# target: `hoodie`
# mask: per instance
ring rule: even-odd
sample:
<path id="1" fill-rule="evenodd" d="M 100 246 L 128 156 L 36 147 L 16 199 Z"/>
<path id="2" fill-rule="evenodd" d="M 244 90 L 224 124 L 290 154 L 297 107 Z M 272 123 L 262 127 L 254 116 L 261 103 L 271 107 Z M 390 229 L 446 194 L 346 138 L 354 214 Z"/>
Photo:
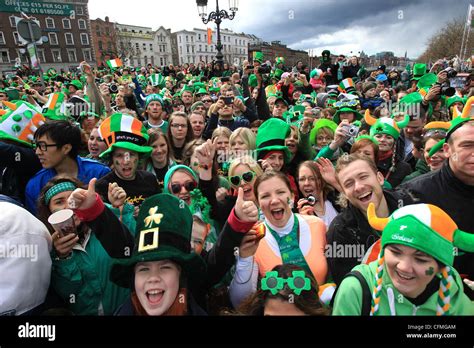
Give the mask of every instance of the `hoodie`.
<path id="1" fill-rule="evenodd" d="M 377 315 L 388 316 L 402 315 L 409 316 L 419 315 L 430 316 L 435 316 L 437 312 L 439 286 L 433 287 L 431 283 L 427 286 L 427 290 L 416 299 L 410 300 L 399 292 L 394 286 L 385 266 L 382 278 L 382 286 L 378 312 Z M 360 282 L 354 277 L 347 277 L 341 284 L 336 296 L 333 311 L 333 315 L 361 315 L 362 295 L 362 288 Z M 451 298 L 449 311 L 450 315 L 474 315 L 474 303 L 464 294 L 462 281 L 457 271 L 453 268 L 454 278 L 451 283 L 450 294 Z M 359 271 L 364 277 L 372 292 L 375 284 L 375 275 L 377 271 L 377 260 L 367 265 L 360 265 L 355 267 L 353 271 Z M 427 298 L 425 301 L 418 301 L 422 296 Z M 438 279 L 435 279 L 431 282 L 440 283 Z M 417 302 L 423 302 L 416 305 L 410 301 Z"/>
<path id="2" fill-rule="evenodd" d="M 50 255 L 52 244 L 51 236 L 45 225 L 26 210 L 9 202 L 1 201 L 0 206 L 0 259 L 0 314 L 8 312 L 18 315 L 31 311 L 41 305 L 45 300 L 50 283 L 52 261 Z"/>

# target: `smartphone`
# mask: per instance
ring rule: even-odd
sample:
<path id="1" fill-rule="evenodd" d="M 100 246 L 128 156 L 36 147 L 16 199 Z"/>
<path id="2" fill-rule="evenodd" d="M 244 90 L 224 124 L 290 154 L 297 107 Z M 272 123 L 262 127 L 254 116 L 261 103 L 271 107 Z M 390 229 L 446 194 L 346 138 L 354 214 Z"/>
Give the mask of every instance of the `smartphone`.
<path id="1" fill-rule="evenodd" d="M 232 105 L 234 101 L 234 97 L 222 97 L 222 100 L 223 98 L 225 104 L 228 105 Z"/>

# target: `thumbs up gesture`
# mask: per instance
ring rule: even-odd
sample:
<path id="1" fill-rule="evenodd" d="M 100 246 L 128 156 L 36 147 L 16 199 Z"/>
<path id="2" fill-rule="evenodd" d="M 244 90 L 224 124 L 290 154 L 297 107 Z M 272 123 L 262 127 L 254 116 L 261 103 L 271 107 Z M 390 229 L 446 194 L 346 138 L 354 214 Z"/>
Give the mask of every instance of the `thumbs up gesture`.
<path id="1" fill-rule="evenodd" d="M 239 187 L 237 200 L 235 206 L 235 213 L 239 220 L 246 222 L 258 222 L 258 209 L 254 202 L 250 201 L 244 201 L 243 197 L 244 195 L 243 188 Z"/>
<path id="2" fill-rule="evenodd" d="M 79 188 L 73 191 L 73 192 L 68 199 L 68 206 L 70 209 L 83 210 L 91 208 L 94 204 L 96 200 L 96 196 L 95 185 L 97 180 L 98 179 L 94 178 L 90 180 L 87 191 Z"/>

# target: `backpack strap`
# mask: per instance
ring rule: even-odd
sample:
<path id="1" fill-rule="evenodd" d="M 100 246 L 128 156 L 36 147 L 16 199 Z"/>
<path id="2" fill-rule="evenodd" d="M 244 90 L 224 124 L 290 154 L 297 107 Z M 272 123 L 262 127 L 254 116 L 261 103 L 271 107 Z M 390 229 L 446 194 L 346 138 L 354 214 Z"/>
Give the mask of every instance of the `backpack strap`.
<path id="1" fill-rule="evenodd" d="M 358 279 L 361 285 L 362 289 L 362 299 L 361 316 L 369 316 L 371 308 L 372 297 L 370 289 L 368 284 L 363 275 L 358 271 L 352 271 L 347 273 L 343 279 L 343 280 L 348 277 L 354 277 Z M 336 295 L 340 285 L 339 285 L 334 293 L 329 306 L 333 307 Z"/>

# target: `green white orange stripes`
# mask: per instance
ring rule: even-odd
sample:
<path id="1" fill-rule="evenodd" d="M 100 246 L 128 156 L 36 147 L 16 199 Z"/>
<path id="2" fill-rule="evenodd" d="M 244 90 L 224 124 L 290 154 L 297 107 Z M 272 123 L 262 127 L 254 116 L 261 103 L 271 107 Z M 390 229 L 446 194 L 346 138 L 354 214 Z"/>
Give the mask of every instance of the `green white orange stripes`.
<path id="1" fill-rule="evenodd" d="M 382 281 L 384 262 L 384 254 L 383 256 L 384 251 L 382 250 L 377 261 L 378 265 L 377 266 L 377 271 L 375 277 L 375 284 L 372 295 L 372 304 L 371 309 L 370 316 L 372 316 L 376 315 L 378 311 L 380 306 L 380 302 L 382 287 Z"/>
<path id="2" fill-rule="evenodd" d="M 440 283 L 440 287 L 438 293 L 437 316 L 449 315 L 450 303 L 451 296 L 450 295 L 450 290 L 453 280 L 451 268 L 447 266 L 442 269 L 441 273 L 442 277 Z"/>
<path id="3" fill-rule="evenodd" d="M 117 68 L 123 66 L 123 63 L 121 59 L 117 58 L 115 59 L 114 59 L 107 61 L 107 64 L 109 68 Z"/>

